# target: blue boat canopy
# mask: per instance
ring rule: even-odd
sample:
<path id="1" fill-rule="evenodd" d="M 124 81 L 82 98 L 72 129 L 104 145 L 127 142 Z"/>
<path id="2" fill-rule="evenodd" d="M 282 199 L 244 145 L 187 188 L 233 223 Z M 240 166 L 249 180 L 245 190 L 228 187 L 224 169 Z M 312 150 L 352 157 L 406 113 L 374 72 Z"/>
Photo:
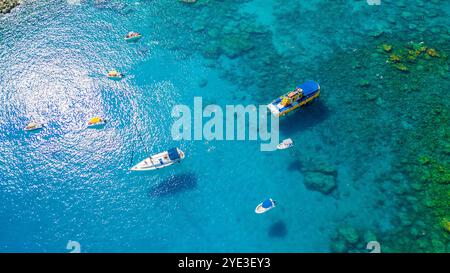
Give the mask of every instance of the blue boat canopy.
<path id="1" fill-rule="evenodd" d="M 272 207 L 273 205 L 272 201 L 270 200 L 272 199 L 268 199 L 266 200 L 262 203 L 262 207 L 266 209 Z"/>
<path id="2" fill-rule="evenodd" d="M 303 89 L 303 94 L 304 96 L 308 96 L 319 90 L 319 84 L 314 81 L 308 81 L 296 87 Z"/>
<path id="3" fill-rule="evenodd" d="M 180 159 L 180 156 L 178 152 L 177 148 L 172 148 L 168 150 L 168 153 L 170 160 L 175 160 Z"/>

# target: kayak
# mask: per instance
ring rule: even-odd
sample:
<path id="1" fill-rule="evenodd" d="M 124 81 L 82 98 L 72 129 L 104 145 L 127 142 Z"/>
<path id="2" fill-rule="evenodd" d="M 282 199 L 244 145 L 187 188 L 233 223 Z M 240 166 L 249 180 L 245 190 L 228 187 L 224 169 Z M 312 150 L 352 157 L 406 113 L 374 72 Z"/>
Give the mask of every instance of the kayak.
<path id="1" fill-rule="evenodd" d="M 281 149 L 280 150 L 289 148 L 294 146 L 294 144 L 291 138 L 289 138 L 284 140 L 283 141 L 283 142 L 277 145 L 277 149 Z"/>
<path id="2" fill-rule="evenodd" d="M 167 167 L 177 162 L 179 162 L 185 158 L 184 152 L 177 148 L 172 148 L 167 151 L 162 152 L 151 156 L 140 162 L 129 170 L 134 171 L 146 171 L 159 169 Z"/>
<path id="3" fill-rule="evenodd" d="M 264 213 L 270 210 L 276 206 L 276 201 L 275 201 L 270 198 L 266 200 L 258 205 L 255 210 L 255 213 L 260 214 Z"/>

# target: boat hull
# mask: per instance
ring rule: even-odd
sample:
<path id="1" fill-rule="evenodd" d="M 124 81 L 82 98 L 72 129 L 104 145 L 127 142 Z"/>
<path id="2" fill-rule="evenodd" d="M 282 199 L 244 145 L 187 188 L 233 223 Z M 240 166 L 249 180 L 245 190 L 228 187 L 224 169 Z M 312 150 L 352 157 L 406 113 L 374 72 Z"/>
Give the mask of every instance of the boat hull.
<path id="1" fill-rule="evenodd" d="M 114 80 L 120 80 L 124 77 L 121 75 L 117 76 L 107 76 L 109 79 Z"/>
<path id="2" fill-rule="evenodd" d="M 39 124 L 39 125 L 29 128 L 25 127 L 24 130 L 29 132 L 33 131 L 37 131 L 38 130 L 43 129 L 44 125 L 43 124 Z"/>
<path id="3" fill-rule="evenodd" d="M 266 212 L 272 209 L 273 208 L 275 207 L 273 206 L 269 208 L 263 208 L 262 203 L 260 204 L 256 207 L 255 212 L 257 214 L 261 214 Z"/>
<path id="4" fill-rule="evenodd" d="M 285 145 L 282 143 L 280 144 L 278 144 L 277 147 L 278 150 L 282 150 L 287 149 L 293 147 L 293 144 L 289 145 Z"/>
<path id="5" fill-rule="evenodd" d="M 88 124 L 87 127 L 89 128 L 93 128 L 93 129 L 101 127 L 107 124 L 106 123 L 104 120 L 103 122 L 99 122 L 94 124 Z"/>
<path id="6" fill-rule="evenodd" d="M 129 38 L 125 38 L 123 39 L 127 42 L 136 42 L 142 38 L 142 35 L 138 35 L 140 36 L 137 36 Z"/>

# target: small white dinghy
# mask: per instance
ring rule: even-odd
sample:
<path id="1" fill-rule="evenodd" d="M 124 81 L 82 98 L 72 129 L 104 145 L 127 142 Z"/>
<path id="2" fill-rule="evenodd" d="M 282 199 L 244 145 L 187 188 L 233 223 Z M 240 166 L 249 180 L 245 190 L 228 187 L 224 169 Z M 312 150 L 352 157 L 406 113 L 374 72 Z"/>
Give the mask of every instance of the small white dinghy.
<path id="1" fill-rule="evenodd" d="M 172 148 L 167 151 L 162 152 L 152 156 L 142 161 L 130 169 L 132 171 L 143 171 L 154 170 L 164 168 L 169 166 L 184 159 L 185 155 L 184 152 L 177 148 Z"/>
<path id="2" fill-rule="evenodd" d="M 130 42 L 135 42 L 142 38 L 142 35 L 140 33 L 136 32 L 130 32 L 124 37 L 125 41 Z"/>
<path id="3" fill-rule="evenodd" d="M 36 122 L 31 122 L 23 129 L 26 131 L 33 131 L 41 129 L 44 127 L 44 124 Z"/>
<path id="4" fill-rule="evenodd" d="M 290 138 L 283 140 L 283 142 L 277 145 L 277 149 L 281 149 L 280 150 L 289 148 L 293 146 L 294 146 L 294 144 L 291 138 Z"/>
<path id="5" fill-rule="evenodd" d="M 264 213 L 270 210 L 276 206 L 276 201 L 272 200 L 274 199 L 269 198 L 257 206 L 255 210 L 255 213 L 260 214 Z"/>

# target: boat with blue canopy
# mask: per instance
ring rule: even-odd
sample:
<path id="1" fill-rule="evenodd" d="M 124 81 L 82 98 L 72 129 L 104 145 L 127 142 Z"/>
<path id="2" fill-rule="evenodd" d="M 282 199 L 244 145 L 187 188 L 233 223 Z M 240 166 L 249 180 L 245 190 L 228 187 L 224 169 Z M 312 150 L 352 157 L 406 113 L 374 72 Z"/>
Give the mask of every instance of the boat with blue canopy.
<path id="1" fill-rule="evenodd" d="M 270 199 L 267 199 L 263 202 L 258 205 L 255 210 L 255 213 L 260 214 L 264 213 L 268 211 L 276 206 L 276 201 L 272 200 L 274 199 L 268 198 Z"/>
<path id="2" fill-rule="evenodd" d="M 151 156 L 142 161 L 130 169 L 132 171 L 143 171 L 154 170 L 164 168 L 169 166 L 175 163 L 179 162 L 185 158 L 184 152 L 178 148 L 172 148 L 167 151 L 162 152 Z"/>
<path id="3" fill-rule="evenodd" d="M 320 86 L 317 82 L 313 81 L 308 81 L 296 87 L 296 89 L 278 98 L 272 102 L 267 106 L 273 115 L 277 117 L 283 116 L 301 107 L 311 103 L 320 96 Z"/>

